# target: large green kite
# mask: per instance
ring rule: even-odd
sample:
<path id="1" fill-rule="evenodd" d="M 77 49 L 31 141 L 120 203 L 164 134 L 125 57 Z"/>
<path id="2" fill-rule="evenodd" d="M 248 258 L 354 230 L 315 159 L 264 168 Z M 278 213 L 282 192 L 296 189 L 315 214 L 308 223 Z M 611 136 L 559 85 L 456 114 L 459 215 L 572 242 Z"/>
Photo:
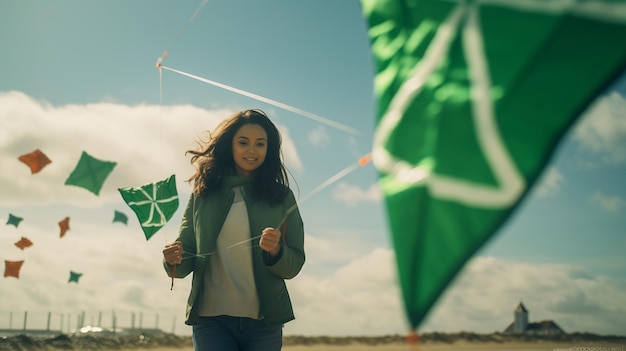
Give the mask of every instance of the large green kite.
<path id="1" fill-rule="evenodd" d="M 384 194 L 406 313 L 412 329 L 417 328 L 445 288 L 467 261 L 504 223 L 541 173 L 556 145 L 581 113 L 600 94 L 626 69 L 626 1 L 492 0 L 486 1 L 396 0 L 360 0 L 368 23 L 371 46 L 376 67 L 375 90 L 378 101 L 378 117 L 372 157 L 380 176 L 379 183 Z"/>
<path id="2" fill-rule="evenodd" d="M 150 183 L 139 187 L 118 189 L 125 202 L 135 212 L 143 230 L 147 241 L 172 218 L 179 205 L 179 200 L 176 187 L 175 175 L 171 175 L 169 178 L 155 183 Z"/>

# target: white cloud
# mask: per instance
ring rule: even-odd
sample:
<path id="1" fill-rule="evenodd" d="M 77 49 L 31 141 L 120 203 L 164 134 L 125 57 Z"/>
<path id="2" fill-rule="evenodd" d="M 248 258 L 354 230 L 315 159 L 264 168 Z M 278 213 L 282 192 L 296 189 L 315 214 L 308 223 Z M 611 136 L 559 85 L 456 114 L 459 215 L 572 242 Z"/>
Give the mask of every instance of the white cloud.
<path id="1" fill-rule="evenodd" d="M 0 329 L 8 311 L 30 310 L 29 320 L 36 320 L 35 314 L 86 312 L 88 322 L 101 310 L 109 320 L 111 310 L 119 313 L 120 323 L 132 313 L 144 311 L 144 325 L 151 323 L 158 311 L 163 329 L 169 330 L 175 315 L 177 332 L 190 333 L 182 324 L 190 279 L 177 280 L 173 291 L 168 290 L 170 282 L 161 266 L 161 250 L 164 242 L 174 238 L 178 224 L 174 220 L 147 242 L 131 213 L 128 226 L 112 222 L 112 209 L 123 205 L 115 188 L 149 182 L 176 172 L 181 183 L 192 171 L 184 152 L 195 145 L 195 140 L 232 111 L 221 110 L 209 111 L 189 106 L 172 106 L 160 111 L 158 106 L 143 105 L 131 106 L 108 103 L 54 107 L 19 93 L 0 94 L 0 161 L 3 168 L 0 174 L 0 218 L 7 218 L 9 211 L 26 218 L 18 227 L 0 226 L 0 256 L 7 260 L 26 260 L 19 278 L 6 277 L 0 284 L 0 295 L 11 304 L 0 310 Z M 481 257 L 473 260 L 446 293 L 423 326 L 424 330 L 489 332 L 504 329 L 512 319 L 512 311 L 521 298 L 530 311 L 531 320 L 553 319 L 567 331 L 619 333 L 618 327 L 624 325 L 626 290 L 626 280 L 590 276 L 584 270 L 570 266 L 531 264 Z M 306 237 L 307 262 L 301 275 L 288 282 L 297 320 L 286 325 L 287 334 L 374 335 L 407 332 L 396 278 L 393 253 L 338 232 Z M 65 180 L 84 149 L 96 157 L 119 162 L 99 197 L 79 188 L 63 186 Z M 375 185 L 365 190 L 343 183 L 334 190 L 336 198 L 349 203 L 379 199 Z M 15 158 L 35 148 L 43 150 L 54 161 L 40 173 L 35 175 Z M 70 230 L 64 238 L 59 238 L 58 220 L 71 216 Z M 22 236 L 28 237 L 35 245 L 22 251 L 13 245 Z M 287 162 L 300 163 L 294 146 L 285 148 Z M 78 283 L 68 283 L 70 269 L 84 274 Z M 286 144 L 294 145 L 287 131 L 283 129 Z"/>
<path id="2" fill-rule="evenodd" d="M 377 184 L 373 184 L 369 189 L 364 190 L 357 186 L 354 186 L 344 182 L 342 182 L 335 187 L 333 191 L 333 197 L 338 200 L 351 206 L 353 206 L 361 202 L 375 202 L 380 200 L 382 196 Z"/>
<path id="3" fill-rule="evenodd" d="M 308 136 L 309 142 L 314 145 L 323 145 L 327 144 L 330 140 L 330 138 L 325 128 L 321 126 L 319 126 L 311 131 Z"/>
<path id="4" fill-rule="evenodd" d="M 301 171 L 303 167 L 302 163 L 298 155 L 296 146 L 293 140 L 290 135 L 287 127 L 283 126 L 277 124 L 277 128 L 280 130 L 282 142 L 282 151 L 284 159 L 285 167 L 291 170 Z"/>
<path id="5" fill-rule="evenodd" d="M 0 295 L 12 304 L 0 310 L 0 327 L 8 312 L 19 313 L 27 309 L 34 324 L 36 315 L 43 316 L 49 311 L 56 313 L 79 313 L 85 310 L 88 322 L 101 311 L 109 321 L 113 310 L 119 315 L 119 326 L 128 325 L 132 313 L 144 313 L 144 326 L 153 322 L 156 313 L 160 314 L 162 328 L 169 330 L 174 322 L 177 333 L 191 333 L 182 323 L 190 279 L 176 280 L 173 292 L 169 290 L 170 282 L 161 266 L 161 232 L 147 243 L 135 225 L 76 222 L 66 237 L 59 239 L 56 227 L 52 232 L 30 225 L 25 220 L 19 228 L 5 227 L 0 236 L 0 245 L 4 259 L 26 259 L 19 278 L 4 278 L 0 287 Z M 513 310 L 521 299 L 529 310 L 531 321 L 553 320 L 568 332 L 582 331 L 609 334 L 624 333 L 620 328 L 626 321 L 626 280 L 591 275 L 581 268 L 567 265 L 523 263 L 492 257 L 477 257 L 470 262 L 441 298 L 420 330 L 452 332 L 461 330 L 488 333 L 502 330 L 512 322 Z M 286 325 L 285 334 L 326 335 L 376 335 L 405 333 L 407 329 L 396 274 L 393 250 L 376 248 L 366 251 L 356 248 L 357 256 L 343 243 L 332 245 L 326 240 L 307 237 L 307 262 L 301 275 L 287 282 L 297 319 Z M 23 251 L 10 246 L 25 232 L 36 245 Z M 326 259 L 341 262 L 325 274 L 317 274 Z M 68 282 L 70 269 L 84 274 L 78 284 Z M 340 259 L 341 251 L 351 259 Z"/>
<path id="6" fill-rule="evenodd" d="M 536 184 L 533 190 L 533 195 L 541 197 L 553 196 L 559 193 L 564 179 L 563 175 L 554 167 L 550 167 L 544 172 Z"/>
<path id="7" fill-rule="evenodd" d="M 196 142 L 207 137 L 206 133 L 236 110 L 226 109 L 207 110 L 188 105 L 167 106 L 147 105 L 132 106 L 113 103 L 53 106 L 18 92 L 0 93 L 0 218 L 7 219 L 9 213 L 25 218 L 19 227 L 7 226 L 0 227 L 0 256 L 4 260 L 24 260 L 19 279 L 7 276 L 0 284 L 0 295 L 11 303 L 0 310 L 0 329 L 7 316 L 7 307 L 16 312 L 27 308 L 32 314 L 28 319 L 34 321 L 37 312 L 76 313 L 83 311 L 92 316 L 99 311 L 115 311 L 128 316 L 132 312 L 145 312 L 147 320 L 159 313 L 167 331 L 176 317 L 178 333 L 189 329 L 182 324 L 190 279 L 177 280 L 173 291 L 169 290 L 170 281 L 161 267 L 162 245 L 175 237 L 179 223 L 180 207 L 177 215 L 150 240 L 146 241 L 135 216 L 122 200 L 116 188 L 141 185 L 176 174 L 182 207 L 191 187 L 184 181 L 194 172 L 184 151 L 197 148 Z M 83 150 L 101 160 L 118 162 L 98 196 L 78 187 L 63 185 L 77 163 Z M 39 173 L 31 176 L 30 169 L 16 158 L 39 148 L 53 161 Z M 300 166 L 297 150 L 287 131 L 283 129 L 285 163 Z M 129 216 L 128 226 L 112 222 L 114 209 L 121 210 Z M 60 239 L 58 221 L 70 216 L 70 231 Z M 13 245 L 24 235 L 35 244 L 22 251 Z M 78 283 L 68 283 L 70 271 L 84 273 Z M 72 328 L 77 324 L 74 314 Z"/>
<path id="8" fill-rule="evenodd" d="M 3 228 L 0 237 L 0 252 L 3 259 L 15 261 L 24 260 L 18 279 L 11 277 L 3 278 L 0 288 L 0 294 L 6 303 L 0 311 L 0 328 L 6 327 L 3 323 L 8 320 L 8 313 L 13 312 L 14 318 L 13 327 L 22 323 L 19 319 L 24 311 L 28 311 L 28 325 L 32 328 L 45 328 L 43 317 L 50 311 L 54 317 L 51 328 L 59 328 L 61 314 L 72 314 L 72 318 L 65 315 L 64 330 L 77 328 L 77 314 L 84 312 L 87 325 L 100 313 L 104 314 L 103 324 L 111 325 L 112 311 L 118 314 L 119 325 L 130 326 L 123 320 L 133 313 L 145 313 L 144 326 L 154 323 L 156 313 L 160 315 L 162 329 L 171 330 L 174 319 L 178 321 L 176 331 L 180 333 L 186 329 L 182 324 L 185 303 L 189 288 L 189 279 L 176 281 L 174 291 L 170 291 L 170 281 L 162 267 L 161 247 L 164 233 L 160 233 L 147 242 L 135 223 L 126 226 L 120 223 L 111 223 L 111 217 L 99 221 L 85 221 L 80 218 L 71 218 L 70 229 L 63 238 L 59 238 L 59 228 L 52 225 L 35 226 L 28 216 L 17 228 L 10 226 Z M 28 237 L 34 245 L 21 251 L 12 244 L 22 236 Z M 70 271 L 82 273 L 78 283 L 69 282 Z"/>
<path id="9" fill-rule="evenodd" d="M 574 131 L 574 138 L 580 142 L 584 147 L 598 155 L 601 161 L 609 163 L 614 163 L 626 161 L 626 99 L 615 91 L 601 98 L 591 107 Z"/>
<path id="10" fill-rule="evenodd" d="M 285 333 L 311 335 L 379 335 L 399 333 L 405 330 L 393 265 L 393 253 L 386 249 L 378 248 L 367 254 L 355 259 L 324 278 L 315 278 L 304 274 L 288 283 L 294 306 L 297 320 L 286 325 Z"/>
<path id="11" fill-rule="evenodd" d="M 490 257 L 477 257 L 470 262 L 436 304 L 420 330 L 449 332 L 468 331 L 487 333 L 504 330 L 513 320 L 513 311 L 521 300 L 528 308 L 530 321 L 553 320 L 567 332 L 583 331 L 604 334 L 619 334 L 624 332 L 620 328 L 625 322 L 626 309 L 621 302 L 626 300 L 626 280 L 591 276 L 583 269 L 568 265 L 523 263 Z M 365 335 L 402 334 L 408 332 L 396 278 L 393 251 L 378 248 L 348 263 L 329 276 L 316 278 L 303 274 L 289 283 L 297 319 L 287 325 L 285 331 L 289 334 L 324 335 Z"/>
<path id="12" fill-rule="evenodd" d="M 471 261 L 456 283 L 446 292 L 438 306 L 434 310 L 426 324 L 427 330 L 444 330 L 453 331 L 468 330 L 485 333 L 504 330 L 512 321 L 514 309 L 521 300 L 528 309 L 530 321 L 553 320 L 567 332 L 585 331 L 603 334 L 610 333 L 621 334 L 620 327 L 626 321 L 624 316 L 626 309 L 620 301 L 626 301 L 626 280 L 603 277 L 594 277 L 581 268 L 567 265 L 522 263 L 491 257 L 478 257 Z"/>
<path id="13" fill-rule="evenodd" d="M 598 205 L 604 209 L 609 212 L 617 213 L 623 208 L 626 203 L 626 200 L 620 197 L 613 195 L 606 195 L 598 191 L 590 198 L 591 203 Z"/>
<path id="14" fill-rule="evenodd" d="M 231 115 L 234 111 L 224 109 L 211 111 L 188 105 L 167 106 L 162 108 L 157 105 L 139 105 L 133 106 L 111 103 L 99 103 L 83 105 L 68 105 L 56 107 L 44 102 L 39 102 L 19 92 L 0 93 L 0 133 L 7 134 L 0 138 L 0 161 L 4 168 L 0 175 L 0 185 L 3 195 L 0 199 L 0 204 L 14 206 L 33 202 L 37 205 L 48 203 L 90 206 L 119 200 L 118 188 L 141 185 L 163 179 L 176 173 L 179 188 L 187 188 L 185 181 L 194 172 L 185 151 L 197 148 L 197 141 L 207 137 L 206 131 L 212 130 L 220 121 Z M 99 160 L 118 162 L 116 166 L 106 181 L 99 197 L 81 188 L 64 185 L 65 181 L 76 165 L 83 150 Z M 39 148 L 53 161 L 39 173 L 31 176 L 30 169 L 17 160 L 18 156 L 31 152 Z M 283 134 L 285 163 L 299 170 L 301 164 L 295 145 L 284 127 Z"/>

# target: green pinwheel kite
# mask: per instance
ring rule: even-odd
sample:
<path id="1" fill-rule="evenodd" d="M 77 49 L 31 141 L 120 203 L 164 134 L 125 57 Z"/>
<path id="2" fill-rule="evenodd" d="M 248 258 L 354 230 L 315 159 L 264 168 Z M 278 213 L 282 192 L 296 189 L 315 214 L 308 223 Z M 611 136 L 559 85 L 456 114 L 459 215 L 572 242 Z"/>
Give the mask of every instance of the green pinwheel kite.
<path id="1" fill-rule="evenodd" d="M 130 188 L 122 188 L 118 189 L 125 202 L 135 212 L 143 230 L 147 240 L 151 237 L 170 220 L 178 208 L 179 204 L 179 200 L 176 187 L 175 174 L 168 178 L 159 182 L 146 184 L 140 187 Z"/>

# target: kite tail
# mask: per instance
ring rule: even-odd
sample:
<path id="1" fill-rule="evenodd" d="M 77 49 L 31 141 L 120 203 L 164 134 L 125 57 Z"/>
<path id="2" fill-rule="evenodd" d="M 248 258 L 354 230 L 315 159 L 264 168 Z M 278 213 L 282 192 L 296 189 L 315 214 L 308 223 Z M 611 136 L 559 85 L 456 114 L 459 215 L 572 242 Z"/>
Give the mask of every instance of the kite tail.
<path id="1" fill-rule="evenodd" d="M 407 334 L 406 338 L 406 342 L 410 345 L 411 349 L 412 350 L 416 351 L 418 350 L 419 342 L 419 336 L 415 329 L 413 329 Z"/>
<path id="2" fill-rule="evenodd" d="M 173 290 L 174 280 L 175 279 L 176 267 L 178 265 L 174 264 L 172 269 L 171 278 L 171 286 L 170 290 Z"/>

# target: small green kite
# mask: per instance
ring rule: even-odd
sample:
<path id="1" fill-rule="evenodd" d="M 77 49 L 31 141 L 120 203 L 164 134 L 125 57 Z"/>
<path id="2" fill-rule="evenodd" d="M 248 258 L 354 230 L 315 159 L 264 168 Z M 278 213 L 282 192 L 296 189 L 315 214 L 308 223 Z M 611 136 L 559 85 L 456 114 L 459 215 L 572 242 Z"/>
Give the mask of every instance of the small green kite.
<path id="1" fill-rule="evenodd" d="M 6 225 L 12 225 L 16 227 L 17 228 L 23 219 L 22 217 L 19 217 L 12 214 L 9 214 L 9 217 L 7 222 Z"/>
<path id="2" fill-rule="evenodd" d="M 96 195 L 98 195 L 106 179 L 116 165 L 116 162 L 107 161 L 103 161 L 95 158 L 83 151 L 80 160 L 68 178 L 65 182 L 65 185 L 72 185 L 84 188 L 90 191 Z"/>
<path id="3" fill-rule="evenodd" d="M 123 224 L 127 225 L 128 219 L 127 215 L 125 213 L 115 210 L 114 213 L 113 223 L 118 222 L 123 223 Z"/>
<path id="4" fill-rule="evenodd" d="M 70 271 L 70 276 L 68 282 L 69 283 L 73 282 L 78 283 L 78 282 L 80 278 L 83 274 L 82 273 L 78 273 L 73 271 Z"/>
<path id="5" fill-rule="evenodd" d="M 171 175 L 169 178 L 155 183 L 150 183 L 140 187 L 130 188 L 122 188 L 118 189 L 125 202 L 136 214 L 143 230 L 147 240 L 169 221 L 178 208 L 179 202 L 176 186 L 175 175 Z"/>

